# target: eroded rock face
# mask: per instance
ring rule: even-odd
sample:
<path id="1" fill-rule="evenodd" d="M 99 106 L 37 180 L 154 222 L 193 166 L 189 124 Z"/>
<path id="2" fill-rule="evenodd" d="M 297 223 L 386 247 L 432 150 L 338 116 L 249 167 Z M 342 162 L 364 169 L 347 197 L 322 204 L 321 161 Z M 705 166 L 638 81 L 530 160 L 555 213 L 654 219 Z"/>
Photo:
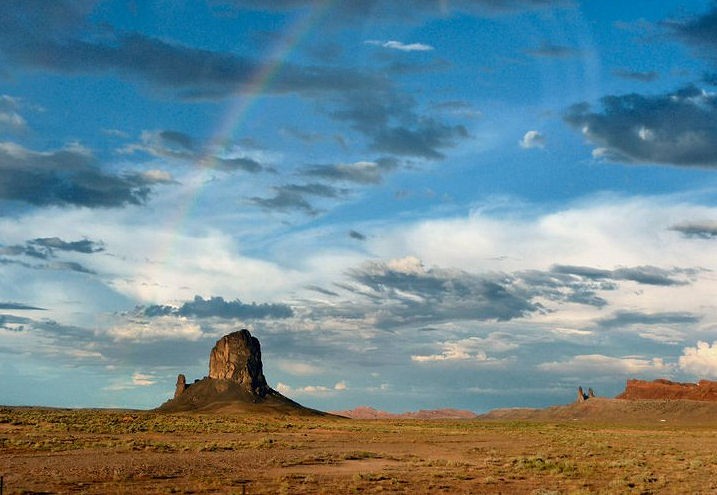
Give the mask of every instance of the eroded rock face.
<path id="1" fill-rule="evenodd" d="M 627 381 L 625 391 L 616 397 L 619 399 L 683 399 L 705 401 L 717 401 L 717 382 L 705 380 L 701 380 L 697 383 L 683 383 L 660 379 L 651 382 L 642 380 L 632 379 Z"/>
<path id="2" fill-rule="evenodd" d="M 220 380 L 228 380 L 239 384 L 247 391 L 257 396 L 264 397 L 269 389 L 263 373 L 263 368 L 261 358 L 261 352 L 259 340 L 251 335 L 248 330 L 243 329 L 222 337 L 216 344 L 210 353 L 209 372 L 209 378 Z"/>

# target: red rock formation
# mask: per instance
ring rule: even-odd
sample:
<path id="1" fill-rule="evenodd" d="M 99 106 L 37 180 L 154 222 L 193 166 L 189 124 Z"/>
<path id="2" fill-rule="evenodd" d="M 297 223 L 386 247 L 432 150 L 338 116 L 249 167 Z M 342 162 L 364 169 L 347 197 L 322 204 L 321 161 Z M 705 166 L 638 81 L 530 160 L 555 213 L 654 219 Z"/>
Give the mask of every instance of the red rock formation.
<path id="1" fill-rule="evenodd" d="M 702 401 L 717 401 L 717 382 L 705 380 L 701 380 L 697 383 L 686 383 L 674 382 L 664 379 L 655 380 L 651 382 L 642 380 L 631 379 L 627 381 L 625 391 L 615 398 L 620 399 L 634 400 L 643 399 L 682 399 Z"/>

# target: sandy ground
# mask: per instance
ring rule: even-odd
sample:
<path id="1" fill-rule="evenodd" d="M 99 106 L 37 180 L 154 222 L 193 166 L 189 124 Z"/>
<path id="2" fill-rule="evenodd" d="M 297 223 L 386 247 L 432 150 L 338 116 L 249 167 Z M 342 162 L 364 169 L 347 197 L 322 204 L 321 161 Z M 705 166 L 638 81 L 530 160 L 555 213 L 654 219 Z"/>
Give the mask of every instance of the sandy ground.
<path id="1" fill-rule="evenodd" d="M 331 418 L 271 417 L 245 414 L 228 416 L 172 415 L 145 412 L 0 408 L 0 473 L 4 480 L 4 494 L 95 493 L 109 494 L 132 493 L 232 493 L 236 494 L 283 493 L 420 493 L 532 494 L 629 493 L 717 493 L 717 424 L 693 426 L 652 420 L 627 424 L 575 418 L 560 421 L 470 420 L 382 420 L 362 421 Z"/>

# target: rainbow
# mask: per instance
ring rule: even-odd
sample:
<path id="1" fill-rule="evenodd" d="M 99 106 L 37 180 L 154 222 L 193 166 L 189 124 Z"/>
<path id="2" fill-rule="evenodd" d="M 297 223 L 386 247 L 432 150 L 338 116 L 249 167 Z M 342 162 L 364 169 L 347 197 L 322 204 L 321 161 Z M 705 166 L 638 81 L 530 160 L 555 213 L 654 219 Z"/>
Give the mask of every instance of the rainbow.
<path id="1" fill-rule="evenodd" d="M 182 195 L 178 198 L 174 213 L 168 221 L 168 230 L 172 238 L 160 243 L 160 252 L 156 253 L 158 264 L 153 266 L 155 270 L 173 271 L 181 263 L 182 253 L 180 238 L 185 230 L 187 221 L 193 216 L 201 198 L 204 184 L 211 180 L 211 171 L 216 168 L 217 160 L 216 153 L 232 141 L 237 130 L 241 127 L 250 111 L 294 51 L 318 23 L 326 17 L 337 0 L 318 0 L 306 15 L 299 15 L 283 36 L 276 43 L 266 61 L 252 76 L 249 81 L 242 83 L 236 96 L 232 97 L 229 105 L 207 143 L 203 155 L 196 159 L 195 164 L 200 170 L 200 175 L 187 184 Z M 149 294 L 150 298 L 159 303 L 162 299 L 161 294 Z M 155 282 L 165 277 L 151 277 Z"/>

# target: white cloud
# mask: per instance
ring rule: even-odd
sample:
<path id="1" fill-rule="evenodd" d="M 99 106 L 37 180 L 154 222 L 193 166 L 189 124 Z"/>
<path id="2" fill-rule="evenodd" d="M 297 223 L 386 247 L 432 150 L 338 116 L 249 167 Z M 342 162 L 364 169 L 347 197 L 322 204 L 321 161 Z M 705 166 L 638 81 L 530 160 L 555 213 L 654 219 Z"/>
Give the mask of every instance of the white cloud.
<path id="1" fill-rule="evenodd" d="M 26 128 L 26 122 L 24 118 L 16 112 L 0 112 L 0 128 L 8 128 L 16 130 L 20 130 Z"/>
<path id="2" fill-rule="evenodd" d="M 278 360 L 277 365 L 281 370 L 294 375 L 303 376 L 317 375 L 323 372 L 323 368 L 306 362 L 285 360 Z"/>
<path id="3" fill-rule="evenodd" d="M 672 371 L 672 366 L 666 364 L 662 358 L 647 358 L 631 356 L 623 357 L 614 357 L 598 354 L 578 355 L 564 361 L 558 361 L 539 364 L 538 369 L 549 372 L 556 372 L 561 374 L 580 375 L 603 376 L 612 374 L 629 375 L 663 375 Z"/>
<path id="4" fill-rule="evenodd" d="M 519 145 L 524 149 L 539 148 L 544 148 L 546 143 L 546 139 L 543 134 L 536 130 L 531 130 L 526 132 L 522 139 L 519 141 Z"/>
<path id="5" fill-rule="evenodd" d="M 404 43 L 399 41 L 393 40 L 385 41 L 373 40 L 369 40 L 364 43 L 379 46 L 385 48 L 408 52 L 415 51 L 430 51 L 435 50 L 433 46 L 421 43 Z"/>
<path id="6" fill-rule="evenodd" d="M 287 384 L 280 382 L 275 387 L 277 391 L 284 395 L 291 396 L 291 395 L 324 396 L 332 395 L 338 392 L 342 392 L 348 390 L 347 384 L 343 381 L 338 382 L 332 387 L 320 385 L 309 385 L 301 387 L 293 387 Z"/>
<path id="7" fill-rule="evenodd" d="M 200 339 L 203 335 L 201 328 L 198 324 L 183 317 L 164 316 L 155 318 L 150 321 L 143 320 L 137 321 L 132 320 L 120 325 L 110 328 L 106 333 L 117 341 L 149 342 L 163 340 L 183 340 L 196 341 Z"/>
<path id="8" fill-rule="evenodd" d="M 155 384 L 156 382 L 155 376 L 153 374 L 149 374 L 136 372 L 132 376 L 132 383 L 137 386 L 149 386 Z"/>
<path id="9" fill-rule="evenodd" d="M 683 349 L 683 354 L 679 359 L 679 367 L 684 371 L 693 374 L 698 377 L 703 378 L 713 378 L 717 377 L 717 341 L 713 342 L 711 346 L 708 342 L 699 341 L 695 347 L 687 347 Z"/>
<path id="10" fill-rule="evenodd" d="M 497 352 L 504 352 L 518 348 L 518 344 L 509 341 L 505 335 L 494 332 L 486 338 L 472 337 L 455 341 L 446 341 L 441 344 L 442 351 L 436 354 L 422 355 L 412 355 L 411 360 L 418 363 L 448 361 L 466 361 L 479 362 L 494 361 L 496 360 L 487 356 L 486 350 Z"/>

